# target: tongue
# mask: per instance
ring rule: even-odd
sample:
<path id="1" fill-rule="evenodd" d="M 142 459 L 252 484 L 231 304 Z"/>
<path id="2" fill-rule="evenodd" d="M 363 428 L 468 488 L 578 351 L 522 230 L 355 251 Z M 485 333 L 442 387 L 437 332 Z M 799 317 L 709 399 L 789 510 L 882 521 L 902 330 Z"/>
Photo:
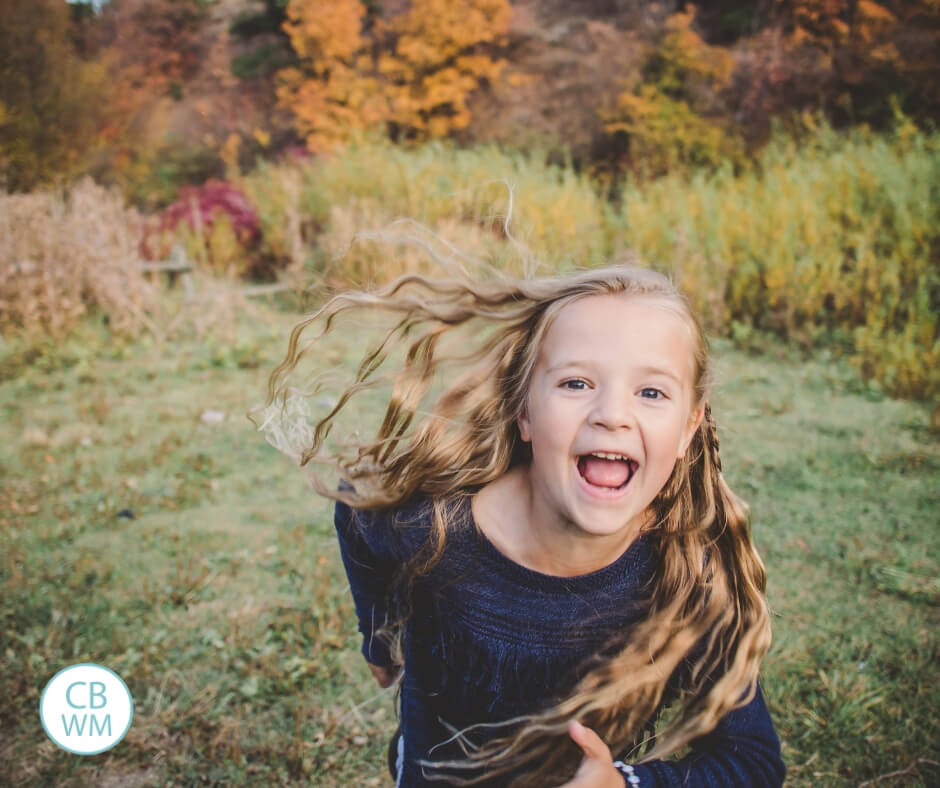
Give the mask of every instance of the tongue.
<path id="1" fill-rule="evenodd" d="M 629 479 L 630 471 L 628 463 L 620 460 L 610 460 L 598 458 L 591 455 L 584 455 L 579 460 L 579 469 L 583 477 L 590 483 L 597 486 L 616 488 L 621 486 Z"/>

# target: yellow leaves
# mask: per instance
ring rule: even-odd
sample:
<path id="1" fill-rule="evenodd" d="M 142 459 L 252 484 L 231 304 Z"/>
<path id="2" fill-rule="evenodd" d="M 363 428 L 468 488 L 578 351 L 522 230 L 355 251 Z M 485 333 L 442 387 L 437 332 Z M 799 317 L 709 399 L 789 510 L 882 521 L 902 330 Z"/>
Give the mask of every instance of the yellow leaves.
<path id="1" fill-rule="evenodd" d="M 287 68 L 279 72 L 278 101 L 293 111 L 298 129 L 305 135 L 308 148 L 315 153 L 332 148 L 353 130 L 376 123 L 383 115 L 373 99 L 374 82 L 367 77 L 371 60 L 365 51 L 361 31 L 366 8 L 357 0 L 340 0 L 327 4 L 298 0 L 290 0 L 285 27 L 293 47 L 303 63 L 303 69 Z"/>
<path id="2" fill-rule="evenodd" d="M 480 51 L 480 47 L 494 42 L 507 31 L 511 13 L 507 0 L 416 0 L 408 13 L 392 21 L 388 28 L 398 35 L 394 55 L 385 55 L 380 62 L 380 70 L 392 79 L 388 86 L 393 110 L 391 120 L 415 136 L 442 137 L 469 124 L 471 117 L 466 105 L 467 97 L 485 80 L 496 81 L 503 65 Z"/>
<path id="3" fill-rule="evenodd" d="M 359 0 L 333 0 L 329 3 L 311 2 L 303 0 L 290 0 L 287 9 L 287 20 L 283 26 L 298 57 L 310 60 L 315 71 L 324 71 L 336 60 L 349 61 L 362 46 L 361 31 L 365 8 Z"/>
<path id="4" fill-rule="evenodd" d="M 429 119 L 426 127 L 431 137 L 442 137 L 446 135 L 452 126 L 458 127 L 453 121 L 457 118 L 448 118 L 441 116 L 436 116 Z"/>
<path id="5" fill-rule="evenodd" d="M 237 133 L 231 132 L 228 136 L 220 151 L 220 157 L 225 165 L 227 174 L 237 176 L 239 172 L 238 158 L 241 140 Z"/>
<path id="6" fill-rule="evenodd" d="M 484 44 L 493 44 L 508 31 L 511 14 L 510 4 L 505 0 L 414 0 L 409 11 L 393 20 L 388 27 L 401 38 L 396 49 L 398 55 L 415 65 L 445 62 L 468 50 Z"/>
<path id="7" fill-rule="evenodd" d="M 482 77 L 491 82 L 496 82 L 505 65 L 505 61 L 494 60 L 486 56 L 480 55 L 471 55 L 467 56 L 458 57 L 456 63 L 458 68 L 467 75 L 469 79 Z"/>
<path id="8" fill-rule="evenodd" d="M 629 135 L 630 155 L 634 162 L 636 169 L 651 177 L 675 170 L 701 166 L 715 167 L 727 160 L 734 161 L 742 155 L 739 141 L 724 131 L 720 125 L 695 113 L 688 103 L 670 98 L 650 85 L 644 85 L 639 95 L 624 93 L 618 98 L 617 109 L 605 118 L 605 129 L 610 133 L 621 131 Z"/>
<path id="9" fill-rule="evenodd" d="M 616 111 L 610 114 L 604 125 L 607 133 L 624 132 L 631 134 L 649 127 L 658 110 L 655 101 L 655 90 L 647 86 L 648 89 L 642 89 L 642 95 L 637 95 L 630 93 L 623 93 L 618 96 L 616 104 Z"/>
<path id="10" fill-rule="evenodd" d="M 342 143 L 354 130 L 375 128 L 391 122 L 405 138 L 441 137 L 470 124 L 467 97 L 485 80 L 496 81 L 503 66 L 483 50 L 507 33 L 511 14 L 509 0 L 416 0 L 403 12 L 389 20 L 374 20 L 367 35 L 363 33 L 367 10 L 359 0 L 343 0 L 328 5 L 310 0 L 290 0 L 285 28 L 303 69 L 284 69 L 279 75 L 278 102 L 292 110 L 311 150 L 324 150 Z"/>
<path id="11" fill-rule="evenodd" d="M 723 47 L 708 45 L 692 28 L 696 11 L 695 6 L 689 5 L 684 12 L 675 13 L 667 19 L 665 25 L 666 33 L 661 44 L 658 56 L 663 62 L 662 66 L 666 71 L 673 72 L 673 76 L 681 80 L 690 76 L 696 76 L 715 83 L 719 86 L 726 84 L 729 80 L 734 67 L 734 61 L 730 51 Z"/>
<path id="12" fill-rule="evenodd" d="M 672 15 L 665 22 L 663 35 L 658 46 L 651 52 L 644 69 L 648 81 L 634 91 L 627 91 L 619 95 L 612 110 L 601 113 L 605 129 L 610 134 L 622 132 L 629 136 L 629 154 L 635 170 L 651 176 L 690 166 L 718 166 L 725 158 L 734 161 L 741 157 L 743 145 L 737 137 L 726 132 L 720 123 L 707 117 L 708 108 L 701 107 L 702 86 L 713 94 L 729 82 L 734 68 L 734 58 L 726 48 L 709 46 L 692 28 L 695 14 L 694 6 L 688 5 L 684 11 Z"/>
<path id="13" fill-rule="evenodd" d="M 882 5 L 871 0 L 858 0 L 856 12 L 861 18 L 876 23 L 892 24 L 897 21 L 895 16 L 886 8 Z"/>
<path id="14" fill-rule="evenodd" d="M 693 4 L 687 4 L 684 11 L 674 13 L 666 21 L 666 29 L 675 32 L 682 32 L 689 31 L 696 15 L 696 10 Z"/>

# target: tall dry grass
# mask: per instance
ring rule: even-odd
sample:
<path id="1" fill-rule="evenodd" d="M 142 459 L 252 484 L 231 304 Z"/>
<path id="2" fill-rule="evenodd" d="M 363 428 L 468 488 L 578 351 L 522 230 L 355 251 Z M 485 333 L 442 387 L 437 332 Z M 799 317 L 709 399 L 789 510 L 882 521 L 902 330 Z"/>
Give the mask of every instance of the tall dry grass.
<path id="1" fill-rule="evenodd" d="M 940 139 L 903 123 L 892 135 L 838 134 L 826 128 L 799 145 L 781 136 L 762 154 L 755 168 L 737 175 L 729 168 L 712 175 L 670 176 L 626 192 L 619 221 L 621 242 L 677 278 L 713 331 L 725 333 L 735 324 L 769 330 L 807 344 L 841 344 L 847 347 L 866 378 L 876 378 L 891 394 L 928 399 L 940 396 Z"/>
<path id="2" fill-rule="evenodd" d="M 448 256 L 447 245 L 504 269 L 539 262 L 549 271 L 566 265 L 596 265 L 609 258 L 610 246 L 605 220 L 608 207 L 590 180 L 564 164 L 549 164 L 543 151 L 507 152 L 490 145 L 467 149 L 437 143 L 414 148 L 398 147 L 382 140 L 360 140 L 332 156 L 265 166 L 244 178 L 239 185 L 251 197 L 259 213 L 263 249 L 291 270 L 301 258 L 309 271 L 325 274 L 331 280 L 349 285 L 387 281 L 404 272 L 434 269 L 435 264 L 420 248 L 435 235 L 445 243 L 436 247 L 438 257 Z M 368 240 L 384 229 L 390 244 L 379 245 Z"/>
<path id="3" fill-rule="evenodd" d="M 141 219 L 117 194 L 85 178 L 66 192 L 42 191 L 25 194 L 0 194 L 0 331 L 61 337 L 94 308 L 100 309 L 113 329 L 126 334 L 155 329 L 153 319 L 158 294 L 137 266 Z"/>

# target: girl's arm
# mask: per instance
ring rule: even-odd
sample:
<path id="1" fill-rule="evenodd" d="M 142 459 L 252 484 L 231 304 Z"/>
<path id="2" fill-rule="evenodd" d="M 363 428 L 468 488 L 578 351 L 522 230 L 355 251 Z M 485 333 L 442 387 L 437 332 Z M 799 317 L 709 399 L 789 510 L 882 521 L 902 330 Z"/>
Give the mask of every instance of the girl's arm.
<path id="1" fill-rule="evenodd" d="M 592 741 L 589 736 L 573 737 L 586 754 L 579 772 L 582 778 L 571 781 L 563 788 L 599 788 L 611 785 L 609 765 L 619 772 L 622 784 L 628 788 L 772 788 L 783 785 L 785 768 L 780 755 L 780 746 L 759 686 L 750 703 L 727 714 L 713 731 L 691 743 L 693 753 L 674 761 L 659 760 L 628 765 L 612 761 L 606 746 L 584 746 Z M 594 781 L 586 781 L 583 777 L 589 770 Z"/>
<path id="2" fill-rule="evenodd" d="M 786 770 L 781 757 L 779 740 L 776 734 L 759 685 L 753 699 L 746 705 L 728 713 L 711 732 L 691 743 L 692 753 L 676 761 L 654 761 L 633 765 L 633 771 L 639 779 L 638 786 L 682 786 L 686 788 L 710 788 L 714 786 L 766 786 L 773 787 L 782 785 Z"/>
<path id="3" fill-rule="evenodd" d="M 336 502 L 334 524 L 337 532 L 342 559 L 348 578 L 363 641 L 361 651 L 370 666 L 381 671 L 384 675 L 397 673 L 386 643 L 376 635 L 376 631 L 388 622 L 388 598 L 394 573 L 400 564 L 400 559 L 396 554 L 391 523 L 376 522 L 374 513 L 354 510 L 342 502 Z"/>

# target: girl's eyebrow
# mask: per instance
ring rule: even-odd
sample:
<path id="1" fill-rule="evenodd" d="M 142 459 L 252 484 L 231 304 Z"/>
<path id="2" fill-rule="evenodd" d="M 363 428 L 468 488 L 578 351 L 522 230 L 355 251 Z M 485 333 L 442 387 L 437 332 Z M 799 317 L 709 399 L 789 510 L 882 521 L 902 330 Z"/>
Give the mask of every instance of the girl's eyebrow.
<path id="1" fill-rule="evenodd" d="M 589 366 L 591 362 L 581 361 L 564 361 L 553 365 L 546 370 L 546 375 L 568 367 L 583 366 Z"/>
<path id="2" fill-rule="evenodd" d="M 666 377 L 681 385 L 681 378 L 677 373 L 670 369 L 661 367 L 651 366 L 645 366 L 638 369 L 639 372 L 648 375 L 657 375 Z"/>

